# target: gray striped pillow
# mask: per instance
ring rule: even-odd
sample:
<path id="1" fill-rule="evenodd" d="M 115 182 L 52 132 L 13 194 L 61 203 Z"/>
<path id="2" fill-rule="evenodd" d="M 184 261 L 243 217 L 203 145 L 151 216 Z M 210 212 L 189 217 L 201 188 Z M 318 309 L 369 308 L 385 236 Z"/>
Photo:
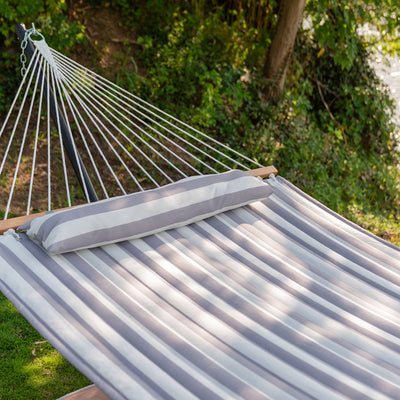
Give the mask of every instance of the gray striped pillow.
<path id="1" fill-rule="evenodd" d="M 261 180 L 253 177 L 244 171 L 235 170 L 220 174 L 191 177 L 156 189 L 105 200 L 46 215 L 32 220 L 20 227 L 32 239 L 38 242 L 51 254 L 58 254 L 141 237 L 171 228 L 176 228 L 255 201 L 264 199 L 272 193 L 272 189 Z"/>

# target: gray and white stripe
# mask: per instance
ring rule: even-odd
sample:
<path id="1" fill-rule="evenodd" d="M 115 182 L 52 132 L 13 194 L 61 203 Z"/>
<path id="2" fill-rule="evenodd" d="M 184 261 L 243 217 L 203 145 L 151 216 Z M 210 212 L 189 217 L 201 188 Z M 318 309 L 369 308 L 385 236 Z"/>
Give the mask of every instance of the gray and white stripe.
<path id="1" fill-rule="evenodd" d="M 157 232 L 191 223 L 234 208 L 242 206 L 258 200 L 262 200 L 269 196 L 272 192 L 271 188 L 260 180 L 243 171 L 234 170 L 221 174 L 197 176 L 188 178 L 156 189 L 100 201 L 70 209 L 48 214 L 32 220 L 23 225 L 19 229 L 27 233 L 30 238 L 36 241 L 52 254 L 56 254 L 113 243 L 119 241 L 137 238 Z"/>
<path id="2" fill-rule="evenodd" d="M 13 236 L 3 236 L 0 241 L 0 288 L 43 335 L 111 398 L 120 399 L 160 398 L 165 399 L 359 399 L 400 399 L 400 250 L 364 231 L 333 213 L 280 178 L 275 181 L 267 180 L 274 192 L 268 198 L 182 227 L 171 229 L 138 239 L 75 252 L 51 256 L 22 233 L 20 242 Z"/>

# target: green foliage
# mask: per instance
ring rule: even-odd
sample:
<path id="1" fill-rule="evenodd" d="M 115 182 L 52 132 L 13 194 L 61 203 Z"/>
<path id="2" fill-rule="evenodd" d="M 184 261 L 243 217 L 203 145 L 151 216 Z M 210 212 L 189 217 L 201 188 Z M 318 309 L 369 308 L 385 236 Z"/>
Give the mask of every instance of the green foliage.
<path id="1" fill-rule="evenodd" d="M 398 169 L 399 158 L 397 133 L 399 129 L 393 122 L 394 104 L 389 95 L 388 89 L 383 86 L 370 66 L 368 58 L 371 48 L 364 37 L 358 35 L 357 29 L 363 21 L 371 23 L 379 17 L 381 24 L 385 24 L 384 2 L 380 2 L 382 7 L 379 14 L 354 1 L 346 2 L 310 1 L 306 16 L 314 23 L 299 34 L 289 78 L 286 98 L 300 95 L 307 100 L 299 110 L 307 115 L 307 130 L 301 130 L 298 148 L 292 142 L 289 148 L 296 148 L 299 160 L 307 160 L 312 169 L 303 164 L 308 181 L 298 182 L 303 187 L 309 188 L 310 193 L 332 208 L 359 222 L 361 218 L 353 210 L 362 210 L 367 215 L 372 213 L 384 219 L 389 218 L 395 223 L 400 221 L 400 195 L 399 191 L 400 175 Z M 394 5 L 389 2 L 388 9 L 393 10 Z M 396 34 L 393 26 L 390 34 Z M 293 180 L 298 180 L 298 174 Z"/>
<path id="2" fill-rule="evenodd" d="M 32 23 L 35 23 L 36 27 L 45 34 L 47 39 L 51 42 L 53 47 L 60 49 L 64 51 L 68 50 L 75 44 L 84 40 L 83 27 L 75 22 L 68 22 L 68 17 L 63 13 L 67 10 L 65 0 L 60 1 L 54 0 L 30 0 L 26 1 L 4 0 L 0 0 L 0 32 L 4 45 L 8 46 L 12 43 L 12 39 L 15 35 L 15 24 L 20 23 L 25 23 L 26 27 L 30 28 Z"/>
<path id="3" fill-rule="evenodd" d="M 0 0 L 0 63 L 2 67 L 0 78 L 0 112 L 6 110 L 13 96 L 20 81 L 19 45 L 16 38 L 15 28 L 15 24 L 20 23 L 25 23 L 27 30 L 33 22 L 37 29 L 45 35 L 46 39 L 52 47 L 67 53 L 77 44 L 85 41 L 84 27 L 76 22 L 69 22 L 68 17 L 65 13 L 67 11 L 65 0 L 61 1 L 51 0 L 30 0 L 26 1 Z"/>
<path id="4" fill-rule="evenodd" d="M 314 33 L 320 49 L 326 50 L 332 54 L 336 65 L 344 69 L 348 70 L 352 68 L 353 61 L 357 58 L 360 42 L 365 46 L 372 46 L 383 41 L 386 45 L 386 49 L 395 51 L 398 46 L 399 31 L 400 27 L 399 10 L 399 4 L 397 0 L 354 0 L 348 1 L 312 0 L 307 3 L 306 14 L 310 21 Z M 373 36 L 365 36 L 361 38 L 358 33 L 358 30 L 364 27 L 371 27 L 374 32 Z"/>
<path id="5" fill-rule="evenodd" d="M 249 12 L 238 13 L 238 9 L 225 6 L 201 7 L 200 2 L 192 2 L 193 7 L 168 9 L 166 20 L 158 21 L 164 30 L 140 31 L 143 51 L 137 58 L 142 73 L 129 74 L 130 89 L 141 94 L 162 108 L 207 132 L 264 164 L 275 163 L 284 175 L 332 208 L 351 218 L 354 208 L 390 217 L 395 221 L 400 220 L 399 173 L 393 166 L 399 162 L 394 133 L 397 129 L 391 120 L 394 105 L 386 88 L 382 86 L 368 63 L 368 48 L 365 38 L 358 36 L 357 28 L 362 21 L 373 22 L 373 18 L 356 2 L 313 2 L 308 2 L 307 18 L 314 22 L 308 30 L 304 29 L 299 36 L 287 80 L 287 89 L 283 99 L 276 103 L 268 103 L 263 100 L 261 70 L 267 46 L 273 35 L 277 17 L 275 8 L 266 18 L 264 29 L 249 25 Z M 162 13 L 158 13 L 156 18 L 162 18 Z"/>
<path id="6" fill-rule="evenodd" d="M 213 129 L 221 122 L 231 124 L 229 114 L 236 115 L 245 102 L 249 100 L 250 94 L 244 81 L 249 78 L 249 70 L 254 68 L 264 51 L 264 43 L 268 39 L 265 31 L 248 28 L 243 18 L 236 15 L 234 21 L 228 22 L 225 18 L 225 12 L 221 7 L 201 19 L 196 15 L 177 7 L 172 15 L 168 28 L 168 33 L 164 38 L 164 34 L 152 36 L 148 33 L 138 38 L 139 42 L 143 44 L 143 52 L 136 57 L 146 74 L 140 77 L 136 72 L 130 79 L 131 89 L 152 100 L 162 108 L 176 112 L 183 118 L 188 119 L 197 124 Z M 229 128 L 224 136 L 230 136 Z M 239 118 L 246 118 L 244 112 Z M 220 131 L 224 135 L 224 128 Z"/>
<path id="7" fill-rule="evenodd" d="M 368 55 L 364 47 L 360 43 L 350 69 L 344 74 L 339 64 L 335 64 L 335 55 L 327 51 L 318 57 L 318 49 L 313 38 L 303 33 L 296 51 L 296 55 L 303 60 L 302 70 L 301 82 L 308 82 L 312 89 L 309 97 L 312 104 L 312 116 L 316 119 L 319 128 L 324 130 L 336 137 L 335 145 L 345 145 L 349 151 L 357 151 L 360 156 L 364 154 L 374 154 L 378 156 L 382 154 L 390 154 L 395 144 L 393 133 L 396 128 L 392 121 L 394 109 L 394 104 L 390 98 L 388 90 L 378 80 L 375 73 L 368 64 Z"/>

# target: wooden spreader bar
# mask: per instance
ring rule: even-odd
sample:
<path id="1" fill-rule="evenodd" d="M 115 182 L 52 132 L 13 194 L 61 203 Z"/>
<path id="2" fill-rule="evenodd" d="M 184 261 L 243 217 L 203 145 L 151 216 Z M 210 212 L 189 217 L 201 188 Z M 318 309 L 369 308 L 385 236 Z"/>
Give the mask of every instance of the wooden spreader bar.
<path id="1" fill-rule="evenodd" d="M 91 385 L 82 389 L 65 396 L 57 400 L 111 400 L 108 396 L 101 391 L 97 386 Z"/>
<path id="2" fill-rule="evenodd" d="M 273 166 L 266 166 L 268 167 L 264 167 L 251 170 L 247 171 L 247 172 L 253 176 L 258 177 L 264 178 L 268 178 L 271 174 L 276 175 L 278 174 L 278 170 Z"/>

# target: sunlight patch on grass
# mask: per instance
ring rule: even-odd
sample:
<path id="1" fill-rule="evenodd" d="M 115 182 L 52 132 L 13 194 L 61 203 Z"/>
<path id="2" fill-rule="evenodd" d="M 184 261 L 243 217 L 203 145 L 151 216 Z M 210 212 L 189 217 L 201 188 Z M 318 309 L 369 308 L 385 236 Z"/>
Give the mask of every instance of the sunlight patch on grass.
<path id="1" fill-rule="evenodd" d="M 46 341 L 39 334 L 4 296 L 0 292 L 0 400 L 32 400 L 55 399 L 89 384 L 89 380 L 78 371 L 66 360 Z"/>
<path id="2" fill-rule="evenodd" d="M 357 224 L 361 226 L 365 229 L 391 243 L 395 245 L 400 246 L 400 219 L 395 214 L 387 216 L 384 216 L 363 211 L 360 206 L 354 205 L 347 211 L 351 214 L 351 219 Z"/>

